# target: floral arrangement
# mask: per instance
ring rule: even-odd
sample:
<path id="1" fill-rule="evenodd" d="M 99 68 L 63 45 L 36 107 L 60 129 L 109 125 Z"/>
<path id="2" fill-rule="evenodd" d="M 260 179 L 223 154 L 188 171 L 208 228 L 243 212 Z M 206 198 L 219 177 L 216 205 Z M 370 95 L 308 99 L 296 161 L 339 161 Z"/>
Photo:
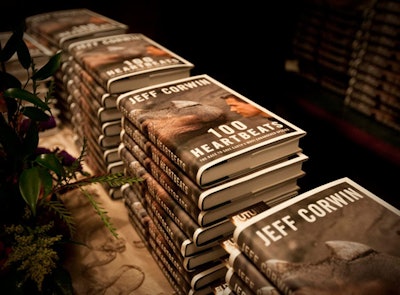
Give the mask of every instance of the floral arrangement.
<path id="1" fill-rule="evenodd" d="M 79 156 L 75 159 L 65 150 L 49 150 L 38 146 L 40 132 L 56 126 L 50 105 L 54 86 L 51 81 L 47 92 L 42 99 L 37 91 L 38 83 L 53 76 L 61 64 L 61 52 L 54 54 L 43 67 L 38 70 L 23 39 L 24 29 L 20 28 L 15 31 L 5 44 L 0 46 L 0 112 L 0 269 L 0 285 L 4 294 L 73 294 L 72 282 L 68 272 L 62 265 L 64 244 L 74 242 L 75 223 L 72 214 L 64 205 L 62 197 L 68 191 L 79 189 L 90 202 L 98 215 L 114 236 L 118 238 L 117 231 L 113 226 L 106 212 L 85 187 L 94 183 L 106 183 L 111 187 L 118 187 L 125 183 L 132 183 L 141 180 L 127 177 L 122 174 L 111 174 L 92 176 L 81 168 L 85 153 L 85 143 Z M 5 64 L 15 53 L 18 57 L 19 62 L 27 74 L 27 81 L 23 83 L 5 70 Z M 28 89 L 28 83 L 32 88 Z"/>

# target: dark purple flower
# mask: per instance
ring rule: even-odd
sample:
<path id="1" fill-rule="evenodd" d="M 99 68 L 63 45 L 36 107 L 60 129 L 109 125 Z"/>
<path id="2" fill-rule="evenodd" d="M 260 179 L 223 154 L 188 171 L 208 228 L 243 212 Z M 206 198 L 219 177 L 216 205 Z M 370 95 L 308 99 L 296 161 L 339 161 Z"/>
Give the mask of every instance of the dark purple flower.
<path id="1" fill-rule="evenodd" d="M 23 118 L 20 123 L 19 130 L 21 134 L 25 134 L 27 131 L 31 123 L 31 119 L 27 118 Z"/>
<path id="2" fill-rule="evenodd" d="M 51 150 L 47 148 L 41 147 L 37 147 L 35 153 L 36 155 L 47 154 L 51 153 Z"/>
<path id="3" fill-rule="evenodd" d="M 54 116 L 50 116 L 48 120 L 39 123 L 39 131 L 42 131 L 54 128 L 55 126 L 56 128 L 56 122 Z"/>
<path id="4" fill-rule="evenodd" d="M 60 152 L 59 150 L 57 154 L 60 158 L 61 156 L 62 164 L 65 166 L 72 166 L 77 159 L 71 155 L 66 151 L 65 150 L 61 150 Z M 82 168 L 80 167 L 79 167 L 80 169 Z"/>

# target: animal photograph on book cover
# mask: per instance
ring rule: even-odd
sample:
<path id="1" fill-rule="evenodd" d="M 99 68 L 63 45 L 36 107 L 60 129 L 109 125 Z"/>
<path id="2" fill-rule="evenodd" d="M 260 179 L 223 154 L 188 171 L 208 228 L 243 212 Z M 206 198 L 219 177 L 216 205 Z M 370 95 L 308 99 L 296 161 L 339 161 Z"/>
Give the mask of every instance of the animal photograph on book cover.
<path id="1" fill-rule="evenodd" d="M 236 178 L 263 164 L 285 157 L 298 151 L 300 138 L 305 135 L 305 131 L 250 100 L 212 78 L 207 75 L 199 75 L 121 94 L 117 99 L 117 106 L 126 118 L 139 128 L 150 140 L 198 184 L 202 186 L 210 186 L 218 182 L 224 181 L 228 178 Z M 289 147 L 282 146 L 274 149 L 280 143 L 291 143 Z"/>
<path id="2" fill-rule="evenodd" d="M 189 76 L 190 70 L 194 67 L 191 63 L 144 35 L 139 33 L 128 33 L 126 34 L 114 35 L 86 40 L 79 42 L 72 43 L 67 49 L 75 61 L 81 65 L 108 93 L 119 93 L 141 87 L 150 85 L 153 83 L 152 79 L 161 79 L 158 83 L 166 81 Z M 177 73 L 181 73 L 176 78 L 168 78 L 168 75 L 173 75 L 172 72 Z"/>
<path id="3" fill-rule="evenodd" d="M 26 19 L 27 31 L 32 33 L 34 36 L 39 35 L 47 39 L 51 46 L 55 47 L 64 48 L 68 43 L 81 38 L 93 36 L 97 36 L 101 34 L 114 34 L 127 32 L 129 26 L 85 8 L 78 8 L 76 9 L 71 9 L 52 11 L 29 16 Z"/>
<path id="4" fill-rule="evenodd" d="M 304 292 L 315 294 L 335 294 L 339 293 L 376 294 L 399 294 L 400 290 L 400 211 L 347 177 L 345 177 L 320 186 L 271 208 L 238 226 L 234 231 L 233 238 L 239 248 L 258 268 L 268 278 L 285 294 L 299 294 Z"/>

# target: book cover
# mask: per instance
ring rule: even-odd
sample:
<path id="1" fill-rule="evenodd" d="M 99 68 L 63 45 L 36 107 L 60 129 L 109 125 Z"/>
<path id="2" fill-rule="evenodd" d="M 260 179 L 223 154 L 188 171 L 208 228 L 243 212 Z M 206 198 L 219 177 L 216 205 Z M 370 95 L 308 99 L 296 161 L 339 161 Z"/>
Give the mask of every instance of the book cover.
<path id="1" fill-rule="evenodd" d="M 252 193 L 256 193 L 293 177 L 299 177 L 302 173 L 302 163 L 308 159 L 306 155 L 299 153 L 263 166 L 241 177 L 207 188 L 202 188 L 194 182 L 175 164 L 150 141 L 128 120 L 124 116 L 121 119 L 121 141 L 124 141 L 126 147 L 134 153 L 136 158 L 152 158 L 147 162 L 153 162 L 161 172 L 152 171 L 153 176 L 160 182 L 167 191 L 172 191 L 183 199 L 182 193 L 195 203 L 199 209 L 203 211 L 226 204 L 240 198 L 247 197 Z M 173 183 L 168 182 L 165 178 L 169 178 Z M 198 215 L 198 210 L 194 210 L 195 214 Z"/>
<path id="2" fill-rule="evenodd" d="M 106 93 L 120 93 L 172 80 L 183 78 L 190 76 L 190 71 L 194 66 L 193 64 L 144 35 L 139 33 L 128 33 L 126 34 L 114 35 L 90 39 L 73 43 L 68 48 L 69 54 L 104 88 Z"/>
<path id="3" fill-rule="evenodd" d="M 298 294 L 302 293 L 325 294 L 349 293 L 366 294 L 399 294 L 400 286 L 400 240 L 399 236 L 400 226 L 400 211 L 347 177 L 343 177 L 310 190 L 273 207 L 237 226 L 233 234 L 233 239 L 237 246 L 283 294 Z"/>
<path id="4" fill-rule="evenodd" d="M 230 179 L 237 178 L 265 164 L 298 152 L 300 138 L 305 135 L 305 131 L 250 100 L 207 75 L 199 75 L 124 93 L 117 98 L 117 107 L 121 110 L 122 114 L 138 128 L 197 184 L 202 187 L 210 186 Z"/>
<path id="5" fill-rule="evenodd" d="M 25 18 L 25 22 L 28 34 L 29 32 L 35 37 L 41 37 L 40 41 L 43 45 L 47 43 L 50 48 L 66 49 L 69 44 L 78 40 L 82 40 L 88 38 L 92 38 L 97 36 L 110 35 L 125 33 L 128 31 L 128 26 L 105 16 L 85 8 L 79 8 L 77 9 L 72 9 L 52 11 L 29 16 Z"/>

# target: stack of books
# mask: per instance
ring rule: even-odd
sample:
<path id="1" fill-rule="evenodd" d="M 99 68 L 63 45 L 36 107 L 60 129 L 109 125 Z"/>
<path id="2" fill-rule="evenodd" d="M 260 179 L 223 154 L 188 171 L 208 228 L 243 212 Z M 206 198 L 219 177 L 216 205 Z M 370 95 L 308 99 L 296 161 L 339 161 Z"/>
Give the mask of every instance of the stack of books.
<path id="1" fill-rule="evenodd" d="M 400 211 L 349 178 L 344 177 L 322 185 L 256 214 L 252 217 L 237 225 L 232 237 L 226 276 L 226 286 L 236 295 L 245 290 L 250 294 L 337 294 L 338 290 L 344 294 L 370 294 L 372 289 L 374 294 L 399 294 L 400 241 L 398 234 L 400 227 Z"/>
<path id="2" fill-rule="evenodd" d="M 75 130 L 78 135 L 79 144 L 83 145 L 83 140 L 87 140 L 88 155 L 87 160 L 90 166 L 98 173 L 107 173 L 122 172 L 123 164 L 118 155 L 118 147 L 120 143 L 121 121 L 122 114 L 116 107 L 116 97 L 125 92 L 134 90 L 142 87 L 189 76 L 193 65 L 181 57 L 140 33 L 127 33 L 100 37 L 72 43 L 68 46 L 68 52 L 70 56 L 64 68 L 67 84 L 67 88 L 72 96 L 70 107 L 74 109 L 73 115 Z M 120 198 L 120 189 L 110 189 L 110 195 L 114 198 Z"/>
<path id="3" fill-rule="evenodd" d="M 371 118 L 396 131 L 400 131 L 400 108 L 399 95 L 400 91 L 399 82 L 400 69 L 399 38 L 398 29 L 400 25 L 400 4 L 396 1 L 392 1 L 385 0 L 381 1 L 376 1 L 375 5 L 366 14 L 363 23 L 359 31 L 353 44 L 353 53 L 349 71 L 350 77 L 345 99 L 345 105 Z"/>
<path id="4" fill-rule="evenodd" d="M 26 26 L 26 30 L 35 40 L 49 49 L 54 54 L 61 50 L 63 54 L 62 62 L 68 59 L 67 49 L 70 44 L 78 41 L 101 36 L 125 33 L 128 31 L 128 26 L 91 10 L 83 8 L 72 9 L 52 11 L 28 16 L 25 20 Z M 60 111 L 60 119 L 67 125 L 73 126 L 72 121 L 69 100 L 71 98 L 66 88 L 62 66 L 54 77 L 55 81 L 55 93 L 58 98 L 57 107 Z"/>
<path id="5" fill-rule="evenodd" d="M 311 3 L 303 7 L 299 14 L 293 39 L 293 56 L 298 60 L 299 66 L 299 75 L 343 97 L 344 96 L 348 85 L 349 75 L 348 70 L 352 52 L 352 45 L 354 37 L 360 28 L 363 20 L 364 6 L 357 7 L 355 6 L 348 9 L 335 8 L 334 6 L 318 3 Z"/>
<path id="6" fill-rule="evenodd" d="M 121 114 L 116 107 L 116 96 L 122 93 L 146 86 L 189 76 L 193 65 L 181 57 L 140 33 L 127 33 L 128 26 L 86 9 L 69 10 L 52 12 L 28 17 L 26 21 L 29 31 L 45 40 L 53 50 L 63 50 L 62 66 L 57 76 L 58 96 L 63 98 L 64 105 L 57 105 L 61 111 L 66 114 L 67 121 L 76 134 L 76 143 L 80 146 L 86 148 L 86 162 L 96 174 L 122 172 L 122 163 L 119 158 L 118 151 L 118 146 L 120 142 L 121 120 Z M 121 197 L 120 190 L 107 187 L 110 196 L 116 199 Z"/>
<path id="7" fill-rule="evenodd" d="M 220 242 L 231 235 L 235 227 L 229 217 L 261 201 L 272 207 L 296 195 L 299 189 L 296 181 L 305 174 L 301 166 L 308 158 L 299 146 L 300 140 L 307 133 L 303 130 L 250 100 L 207 75 L 197 75 L 127 92 L 118 96 L 116 103 L 122 114 L 119 153 L 127 174 L 144 180 L 136 185 L 125 186 L 122 190 L 132 222 L 143 233 L 144 239 L 149 241 L 151 251 L 157 253 L 165 250 L 166 259 L 158 258 L 166 270 L 177 266 L 191 275 L 213 270 L 213 283 L 221 279 L 226 269 L 224 259 L 227 255 Z M 182 294 L 209 294 L 211 282 L 200 284 L 195 283 L 202 275 L 186 277 L 178 270 L 170 282 Z M 163 249 L 155 249 L 156 245 L 164 245 Z M 155 237 L 165 242 L 154 242 Z M 138 213 L 134 204 L 141 208 Z"/>

